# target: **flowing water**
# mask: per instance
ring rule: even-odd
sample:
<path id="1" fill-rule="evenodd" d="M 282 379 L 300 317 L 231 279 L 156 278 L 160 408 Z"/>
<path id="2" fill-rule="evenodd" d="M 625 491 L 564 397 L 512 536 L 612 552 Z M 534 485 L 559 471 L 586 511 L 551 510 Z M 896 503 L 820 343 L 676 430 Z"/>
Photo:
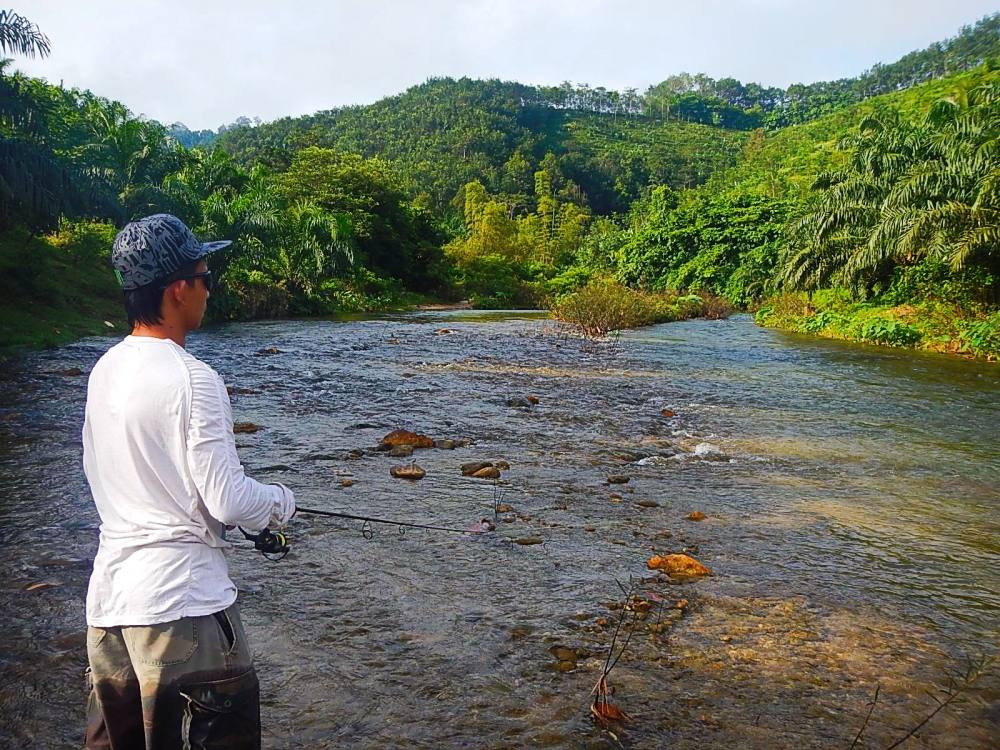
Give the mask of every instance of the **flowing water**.
<path id="1" fill-rule="evenodd" d="M 1000 369 L 995 365 L 795 337 L 755 327 L 748 318 L 676 323 L 626 333 L 617 345 L 588 346 L 539 317 L 448 312 L 337 322 L 271 322 L 215 327 L 192 336 L 188 347 L 234 386 L 234 415 L 263 429 L 236 437 L 249 474 L 293 487 L 301 505 L 464 528 L 494 514 L 495 499 L 507 505 L 491 535 L 470 536 L 379 526 L 368 540 L 356 522 L 297 516 L 289 526 L 293 552 L 271 564 L 238 542 L 229 559 L 262 682 L 266 748 L 421 747 L 849 748 L 879 685 L 879 698 L 859 747 L 885 747 L 920 722 L 935 707 L 929 695 L 972 658 L 997 652 L 1000 603 Z M 112 340 L 93 339 L 8 362 L 0 386 L 0 521 L 3 529 L 0 637 L 0 746 L 49 748 L 78 745 L 83 725 L 84 599 L 99 523 L 81 471 L 80 431 L 87 378 L 58 373 L 77 366 L 86 373 Z M 938 715 L 906 747 L 988 748 L 1000 740 L 1000 690 L 995 670 Z M 588 710 L 625 598 L 619 583 L 643 598 L 632 637 L 608 680 L 615 702 L 633 719 L 608 731 L 594 724 Z M 409 461 L 368 450 L 396 427 L 475 444 L 413 454 L 428 476 L 417 483 L 392 478 L 388 468 Z M 646 569 L 649 555 L 683 550 L 712 568 L 714 576 L 681 583 Z M 480 459 L 510 462 L 501 484 L 461 476 L 460 463 Z M 530 408 L 507 403 L 529 395 L 539 398 Z M 628 484 L 608 484 L 613 473 L 630 476 Z M 630 613 L 616 643 L 622 645 L 632 622 Z"/>

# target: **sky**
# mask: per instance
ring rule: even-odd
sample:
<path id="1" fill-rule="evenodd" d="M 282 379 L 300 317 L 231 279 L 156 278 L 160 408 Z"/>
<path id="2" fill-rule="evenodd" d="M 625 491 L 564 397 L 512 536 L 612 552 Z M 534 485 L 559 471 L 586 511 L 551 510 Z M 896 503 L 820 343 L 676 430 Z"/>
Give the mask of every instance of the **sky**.
<path id="1" fill-rule="evenodd" d="M 15 67 L 23 72 L 124 102 L 132 111 L 168 124 L 179 120 L 192 129 L 215 128 L 244 115 L 269 120 L 352 104 L 368 104 L 436 76 L 498 78 L 530 84 L 556 85 L 566 80 L 619 90 L 632 87 L 641 91 L 673 74 L 685 71 L 780 86 L 855 76 L 877 62 L 892 62 L 908 52 L 955 35 L 960 27 L 998 10 L 999 0 L 428 0 L 232 0 L 10 0 L 14 10 L 37 24 L 52 42 L 52 55 L 43 59 L 16 58 Z"/>

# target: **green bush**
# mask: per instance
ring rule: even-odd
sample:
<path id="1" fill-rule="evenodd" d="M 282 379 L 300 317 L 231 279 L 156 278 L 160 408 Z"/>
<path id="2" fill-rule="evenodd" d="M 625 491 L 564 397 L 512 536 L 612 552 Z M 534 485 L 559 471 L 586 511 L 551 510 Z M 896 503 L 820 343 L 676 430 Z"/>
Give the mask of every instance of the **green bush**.
<path id="1" fill-rule="evenodd" d="M 984 319 L 960 324 L 960 337 L 963 345 L 961 350 L 991 359 L 1000 359 L 1000 312 L 995 312 Z"/>
<path id="2" fill-rule="evenodd" d="M 711 295 L 698 295 L 692 294 L 681 296 L 669 292 L 653 293 L 634 290 L 608 278 L 601 278 L 592 281 L 576 292 L 562 297 L 551 309 L 556 319 L 575 324 L 585 336 L 596 338 L 604 336 L 612 331 L 626 329 L 702 316 L 726 317 L 731 309 L 726 301 Z"/>
<path id="3" fill-rule="evenodd" d="M 467 297 L 474 307 L 485 309 L 528 308 L 536 306 L 538 302 L 537 285 L 530 284 L 532 273 L 525 266 L 503 256 L 492 255 L 476 256 L 462 262 L 456 267 L 454 283 L 463 296 Z"/>
<path id="4" fill-rule="evenodd" d="M 921 332 L 914 327 L 899 320 L 875 317 L 859 322 L 857 326 L 857 338 L 862 341 L 884 345 L 904 347 L 916 344 L 922 337 Z"/>

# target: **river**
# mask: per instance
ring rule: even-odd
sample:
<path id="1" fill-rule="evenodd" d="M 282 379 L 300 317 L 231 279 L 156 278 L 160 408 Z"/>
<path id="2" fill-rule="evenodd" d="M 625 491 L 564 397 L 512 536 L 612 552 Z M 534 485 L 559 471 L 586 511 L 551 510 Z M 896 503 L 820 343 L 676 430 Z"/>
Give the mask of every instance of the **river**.
<path id="1" fill-rule="evenodd" d="M 799 337 L 756 327 L 748 317 L 673 323 L 625 333 L 617 344 L 589 345 L 536 315 L 434 312 L 345 321 L 283 321 L 213 326 L 191 336 L 188 349 L 217 369 L 233 388 L 234 417 L 262 428 L 236 437 L 248 474 L 293 487 L 301 505 L 464 528 L 488 517 L 497 530 L 479 537 L 377 525 L 370 540 L 357 522 L 298 516 L 288 526 L 293 551 L 281 562 L 268 562 L 238 541 L 228 557 L 261 677 L 265 748 L 420 747 L 848 748 L 880 691 L 859 747 L 886 747 L 935 708 L 928 695 L 976 658 L 997 653 L 1000 598 L 1000 367 L 992 364 Z M 85 374 L 113 340 L 96 338 L 8 361 L 0 382 L 0 522 L 3 527 L 0 638 L 0 746 L 49 748 L 79 745 L 83 725 L 84 599 L 99 523 L 81 471 L 80 433 L 86 386 Z M 1000 741 L 1000 684 L 997 667 L 905 744 L 907 748 L 989 748 Z M 608 730 L 593 724 L 588 708 L 625 598 L 619 586 L 634 586 L 641 614 L 624 654 L 607 678 L 616 704 L 633 718 Z M 417 450 L 413 458 L 428 474 L 418 483 L 389 477 L 389 467 L 409 462 L 369 450 L 396 427 L 475 443 L 461 448 Z M 682 583 L 646 569 L 650 555 L 687 551 L 715 574 Z M 460 475 L 460 464 L 479 459 L 510 462 L 499 484 Z M 629 476 L 627 484 L 608 484 L 609 475 Z M 510 406 L 530 394 L 538 405 Z M 495 518 L 495 500 L 512 507 Z"/>

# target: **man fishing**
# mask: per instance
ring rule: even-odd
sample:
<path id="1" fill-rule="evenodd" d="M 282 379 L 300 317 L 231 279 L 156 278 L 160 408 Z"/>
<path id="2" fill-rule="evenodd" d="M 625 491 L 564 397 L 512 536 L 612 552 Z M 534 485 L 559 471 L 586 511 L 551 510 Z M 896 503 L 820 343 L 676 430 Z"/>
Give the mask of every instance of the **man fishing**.
<path id="1" fill-rule="evenodd" d="M 186 334 L 200 327 L 213 282 L 205 257 L 228 245 L 228 241 L 201 243 L 177 217 L 161 213 L 128 224 L 113 241 L 112 262 L 122 287 L 131 334 L 103 355 L 90 374 L 83 435 L 85 472 L 101 519 L 100 541 L 87 596 L 87 646 L 92 684 L 86 732 L 86 748 L 260 748 L 259 687 L 224 555 L 226 526 L 241 526 L 256 530 L 287 522 L 295 511 L 295 497 L 284 485 L 259 483 L 246 476 L 236 453 L 231 408 L 225 385 L 217 372 L 184 350 Z"/>

